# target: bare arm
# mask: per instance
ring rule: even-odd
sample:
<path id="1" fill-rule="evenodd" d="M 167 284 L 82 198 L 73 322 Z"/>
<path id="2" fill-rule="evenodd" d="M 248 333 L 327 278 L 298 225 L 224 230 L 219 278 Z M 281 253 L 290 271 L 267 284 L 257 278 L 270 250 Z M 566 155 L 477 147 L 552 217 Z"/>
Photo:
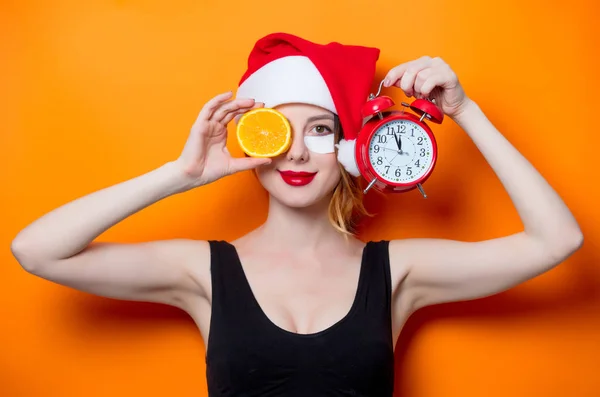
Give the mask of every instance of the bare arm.
<path id="1" fill-rule="evenodd" d="M 121 299 L 159 302 L 182 307 L 186 295 L 207 293 L 202 288 L 202 277 L 208 276 L 209 252 L 208 243 L 182 239 L 147 242 L 135 244 L 101 243 L 93 241 L 103 232 L 133 214 L 165 198 L 209 183 L 224 176 L 251 168 L 269 161 L 269 159 L 233 159 L 226 149 L 226 125 L 233 117 L 256 106 L 252 100 L 225 101 L 231 96 L 223 93 L 209 101 L 200 112 L 180 157 L 140 176 L 86 195 L 55 209 L 36 220 L 19 232 L 10 245 L 13 254 L 24 269 L 33 274 L 54 282 L 99 295 Z"/>
<path id="2" fill-rule="evenodd" d="M 11 246 L 12 252 L 24 269 L 33 274 L 51 281 L 80 290 L 104 296 L 128 300 L 150 301 L 174 304 L 181 298 L 180 293 L 193 291 L 202 292 L 192 276 L 194 267 L 203 267 L 208 254 L 205 244 L 179 239 L 131 244 L 93 242 L 97 236 L 127 217 L 164 198 L 185 190 L 186 182 L 175 163 L 168 163 L 156 169 L 137 177 L 79 198 L 51 211 L 24 228 L 14 239 Z M 197 258 L 197 263 L 191 263 L 190 258 Z"/>
<path id="3" fill-rule="evenodd" d="M 185 190 L 185 179 L 174 163 L 169 162 L 154 170 L 132 179 L 92 193 L 77 199 L 51 211 L 33 222 L 20 232 L 12 243 L 16 252 L 26 253 L 33 257 L 49 260 L 60 260 L 67 259 L 80 252 L 85 248 L 98 236 L 109 228 L 133 214 L 167 197 Z M 27 263 L 28 267 L 35 267 L 35 263 Z"/>
<path id="4" fill-rule="evenodd" d="M 501 292 L 551 269 L 563 261 L 578 249 L 583 244 L 583 236 L 576 220 L 560 197 L 525 157 L 497 130 L 473 101 L 466 99 L 455 75 L 443 62 L 424 59 L 412 66 L 416 72 L 416 83 L 405 83 L 416 92 L 428 96 L 434 86 L 441 87 L 437 100 L 470 137 L 481 152 L 507 191 L 524 225 L 524 229 L 508 236 L 479 242 L 468 242 L 434 239 L 409 239 L 401 241 L 393 241 L 390 245 L 391 262 L 402 263 L 408 270 L 403 286 L 409 293 L 417 308 L 438 303 L 479 298 Z M 420 82 L 418 76 L 423 70 L 425 77 Z"/>

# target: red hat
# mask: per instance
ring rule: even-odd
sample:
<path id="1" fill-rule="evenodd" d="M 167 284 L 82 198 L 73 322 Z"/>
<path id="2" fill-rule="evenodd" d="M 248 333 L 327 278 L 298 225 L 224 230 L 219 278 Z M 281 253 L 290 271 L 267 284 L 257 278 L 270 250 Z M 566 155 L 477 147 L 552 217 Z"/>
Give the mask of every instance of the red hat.
<path id="1" fill-rule="evenodd" d="M 354 143 L 363 123 L 361 108 L 368 99 L 375 73 L 380 50 L 376 48 L 352 45 L 345 45 L 335 42 L 323 45 L 315 43 L 287 33 L 273 33 L 262 38 L 257 41 L 248 58 L 248 68 L 240 80 L 237 97 L 252 98 L 268 107 L 272 107 L 287 103 L 307 103 L 322 107 L 338 115 L 344 134 L 345 141 Z M 353 175 L 357 176 L 355 161 L 351 165 L 340 159 L 342 163 Z M 340 151 L 345 142 L 340 142 Z"/>

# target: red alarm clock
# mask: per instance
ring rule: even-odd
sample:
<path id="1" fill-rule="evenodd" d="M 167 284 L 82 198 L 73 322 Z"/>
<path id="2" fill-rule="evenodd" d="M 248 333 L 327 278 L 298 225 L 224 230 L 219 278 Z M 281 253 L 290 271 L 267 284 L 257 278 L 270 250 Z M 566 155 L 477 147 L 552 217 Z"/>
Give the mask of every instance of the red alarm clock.
<path id="1" fill-rule="evenodd" d="M 376 95 L 371 94 L 362 109 L 362 116 L 369 119 L 363 126 L 357 138 L 355 148 L 355 157 L 360 174 L 364 177 L 368 185 L 364 191 L 365 194 L 372 188 L 385 193 L 396 193 L 405 192 L 418 188 L 424 198 L 428 198 L 421 185 L 432 175 L 437 159 L 437 144 L 433 132 L 424 120 L 440 124 L 443 120 L 444 113 L 431 101 L 427 99 L 416 99 L 410 104 L 402 103 L 403 107 L 401 111 L 388 110 L 396 104 L 389 96 L 379 96 L 379 91 Z M 416 115 L 406 111 L 409 107 Z"/>

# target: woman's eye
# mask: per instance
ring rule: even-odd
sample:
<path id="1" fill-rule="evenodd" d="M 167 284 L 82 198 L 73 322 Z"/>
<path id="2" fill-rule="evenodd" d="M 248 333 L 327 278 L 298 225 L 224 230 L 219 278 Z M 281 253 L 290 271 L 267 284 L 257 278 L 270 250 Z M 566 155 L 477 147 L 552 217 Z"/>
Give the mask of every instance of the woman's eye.
<path id="1" fill-rule="evenodd" d="M 332 129 L 324 125 L 319 125 L 315 127 L 314 126 L 313 131 L 316 133 L 320 135 L 328 134 L 332 132 Z"/>

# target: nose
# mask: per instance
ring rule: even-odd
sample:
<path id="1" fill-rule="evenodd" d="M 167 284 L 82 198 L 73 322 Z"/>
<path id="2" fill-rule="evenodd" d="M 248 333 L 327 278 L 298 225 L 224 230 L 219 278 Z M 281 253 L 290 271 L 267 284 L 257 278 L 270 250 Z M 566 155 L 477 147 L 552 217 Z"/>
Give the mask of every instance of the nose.
<path id="1" fill-rule="evenodd" d="M 292 129 L 292 141 L 291 145 L 286 154 L 286 158 L 290 161 L 299 162 L 303 163 L 308 161 L 309 157 L 309 153 L 307 148 L 304 142 L 304 137 L 302 133 L 296 133 Z"/>

